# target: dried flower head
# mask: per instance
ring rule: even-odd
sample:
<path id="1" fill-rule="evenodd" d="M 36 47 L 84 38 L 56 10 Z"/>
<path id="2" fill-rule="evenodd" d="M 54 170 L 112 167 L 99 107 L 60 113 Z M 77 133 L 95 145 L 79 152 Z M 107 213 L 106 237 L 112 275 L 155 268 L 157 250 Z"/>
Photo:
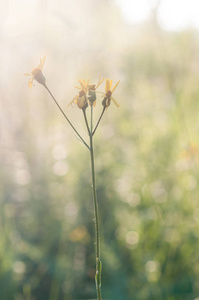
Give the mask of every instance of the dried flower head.
<path id="1" fill-rule="evenodd" d="M 111 101 L 112 99 L 114 103 L 118 108 L 119 106 L 119 105 L 116 100 L 112 97 L 112 94 L 118 85 L 119 85 L 120 81 L 118 81 L 115 85 L 111 91 L 112 81 L 113 80 L 106 79 L 105 90 L 105 96 L 102 102 L 102 105 L 107 108 L 106 109 L 110 106 Z"/>
<path id="2" fill-rule="evenodd" d="M 88 90 L 89 78 L 86 82 L 85 79 L 81 80 L 82 79 L 79 79 L 80 87 L 76 86 L 74 86 L 80 90 L 79 93 L 79 95 L 76 95 L 73 99 L 68 105 L 67 107 L 71 105 L 72 105 L 72 103 L 78 104 L 77 105 L 79 108 L 84 110 L 85 109 L 88 107 L 88 103 L 87 92 Z"/>
<path id="3" fill-rule="evenodd" d="M 40 83 L 40 84 L 45 85 L 45 82 L 46 80 L 42 72 L 46 56 L 44 56 L 42 60 L 40 57 L 40 63 L 37 68 L 34 68 L 31 73 L 27 73 L 23 74 L 26 76 L 30 76 L 31 77 L 29 81 L 29 87 L 32 88 L 33 82 L 33 80 L 35 80 Z"/>
<path id="4" fill-rule="evenodd" d="M 100 86 L 104 79 L 105 78 L 101 79 L 101 77 L 100 75 L 97 86 L 94 84 L 90 85 L 92 84 L 88 85 L 88 96 L 89 104 L 94 106 L 95 108 L 96 102 L 96 89 Z"/>
<path id="5" fill-rule="evenodd" d="M 85 91 L 85 93 L 87 93 L 89 84 L 89 80 L 88 78 L 86 82 L 85 79 L 81 80 L 81 79 L 78 80 L 80 84 L 80 87 L 76 86 L 74 86 L 78 89 Z"/>

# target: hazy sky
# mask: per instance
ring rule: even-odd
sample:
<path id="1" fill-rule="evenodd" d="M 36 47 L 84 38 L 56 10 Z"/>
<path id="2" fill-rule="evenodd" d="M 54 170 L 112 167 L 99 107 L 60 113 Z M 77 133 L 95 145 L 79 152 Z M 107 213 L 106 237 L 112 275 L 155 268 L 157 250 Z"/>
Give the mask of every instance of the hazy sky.
<path id="1" fill-rule="evenodd" d="M 139 23 L 146 20 L 150 15 L 151 9 L 159 2 L 158 13 L 158 19 L 160 24 L 164 29 L 171 30 L 179 30 L 183 29 L 188 26 L 199 28 L 199 0 L 111 0 L 114 2 L 120 7 L 121 11 L 126 22 L 133 24 Z M 27 26 L 30 26 L 30 23 L 34 23 L 40 15 L 40 11 L 38 10 L 36 15 L 31 20 L 32 14 L 31 12 L 35 10 L 35 6 L 39 5 L 37 0 L 29 1 L 22 0 L 18 1 L 12 0 L 5 2 L 0 0 L 1 8 L 0 13 L 1 21 L 4 26 L 14 26 L 14 19 L 21 19 L 21 30 L 24 30 L 24 23 L 27 22 Z M 47 4 L 45 0 L 41 0 L 40 5 L 44 7 L 49 6 L 50 2 Z M 20 29 L 19 21 L 16 28 L 17 33 Z M 69 5 L 67 3 L 65 8 L 70 9 Z M 10 23 L 10 19 L 12 19 L 12 25 L 8 23 Z M 74 4 L 71 2 L 71 7 Z"/>
<path id="2" fill-rule="evenodd" d="M 115 0 L 116 2 L 121 8 L 123 15 L 127 22 L 132 23 L 137 23 L 141 22 L 145 20 L 149 17 L 151 9 L 159 2 L 158 15 L 159 22 L 162 27 L 168 30 L 180 30 L 188 26 L 196 27 L 199 28 L 199 0 L 159 0 L 161 1 L 155 0 Z"/>

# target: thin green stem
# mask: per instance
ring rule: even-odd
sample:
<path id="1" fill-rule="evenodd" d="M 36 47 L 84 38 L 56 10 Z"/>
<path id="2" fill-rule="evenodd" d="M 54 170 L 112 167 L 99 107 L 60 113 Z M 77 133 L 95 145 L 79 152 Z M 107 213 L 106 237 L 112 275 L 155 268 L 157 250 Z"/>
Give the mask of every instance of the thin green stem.
<path id="1" fill-rule="evenodd" d="M 105 111 L 106 107 L 104 107 L 101 114 L 99 119 L 92 134 L 93 136 L 95 133 L 96 129 L 97 129 L 103 115 Z"/>
<path id="2" fill-rule="evenodd" d="M 91 105 L 91 124 L 90 126 L 91 136 L 93 132 L 93 105 Z"/>
<path id="3" fill-rule="evenodd" d="M 86 125 L 88 131 L 89 137 L 90 135 L 90 129 L 88 123 L 86 114 L 86 110 L 84 109 L 83 111 L 82 109 L 84 117 Z"/>
<path id="4" fill-rule="evenodd" d="M 56 104 L 60 110 L 67 121 L 76 133 L 80 139 L 89 150 L 90 150 L 90 147 L 88 145 L 81 136 L 72 124 L 62 109 L 58 103 L 53 95 L 49 89 L 46 84 L 42 85 L 46 88 L 49 93 Z"/>
<path id="5" fill-rule="evenodd" d="M 91 107 L 91 117 L 90 136 L 90 151 L 91 163 L 92 183 L 93 200 L 94 204 L 94 212 L 95 228 L 96 248 L 96 273 L 95 278 L 97 294 L 97 299 L 100 300 L 102 299 L 101 294 L 101 269 L 100 250 L 100 240 L 99 221 L 98 203 L 97 199 L 96 188 L 95 174 L 94 157 L 93 138 L 93 104 Z"/>

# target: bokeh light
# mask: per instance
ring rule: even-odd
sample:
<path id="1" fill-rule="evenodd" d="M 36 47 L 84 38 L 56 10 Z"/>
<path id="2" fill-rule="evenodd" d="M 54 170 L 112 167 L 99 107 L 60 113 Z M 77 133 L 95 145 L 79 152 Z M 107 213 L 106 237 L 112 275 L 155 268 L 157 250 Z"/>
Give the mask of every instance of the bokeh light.
<path id="1" fill-rule="evenodd" d="M 1 1 L 0 54 L 1 60 L 0 105 L 0 300 L 64 300 L 95 299 L 95 255 L 93 209 L 89 153 L 65 121 L 45 89 L 37 82 L 29 89 L 28 78 L 23 75 L 38 65 L 40 57 L 47 56 L 43 71 L 48 86 L 71 121 L 87 141 L 88 137 L 81 110 L 75 105 L 67 107 L 77 93 L 78 78 L 88 78 L 96 84 L 100 75 L 120 83 L 113 95 L 120 105 L 119 109 L 112 103 L 104 115 L 95 136 L 95 153 L 97 190 L 100 214 L 102 273 L 102 289 L 103 299 L 126 300 L 179 300 L 198 299 L 199 291 L 199 193 L 198 189 L 199 175 L 199 117 L 199 70 L 198 1 L 164 0 L 160 1 L 80 0 L 48 0 L 19 1 Z M 94 122 L 98 121 L 102 108 L 102 96 L 98 93 Z M 104 92 L 104 82 L 98 90 Z"/>

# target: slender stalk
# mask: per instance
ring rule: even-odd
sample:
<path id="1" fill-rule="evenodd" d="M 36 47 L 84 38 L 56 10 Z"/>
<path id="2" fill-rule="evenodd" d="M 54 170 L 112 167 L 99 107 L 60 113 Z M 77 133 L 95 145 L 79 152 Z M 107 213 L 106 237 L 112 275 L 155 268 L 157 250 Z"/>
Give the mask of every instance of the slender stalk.
<path id="1" fill-rule="evenodd" d="M 53 95 L 49 89 L 46 84 L 43 84 L 43 85 L 47 90 L 58 107 L 67 121 L 76 133 L 80 139 L 89 150 L 90 150 L 90 147 L 88 145 L 81 136 L 72 124 L 62 109 L 58 103 Z"/>
<path id="2" fill-rule="evenodd" d="M 93 104 L 91 107 L 91 117 L 90 136 L 90 151 L 91 163 L 92 183 L 93 200 L 94 204 L 94 212 L 95 228 L 96 248 L 96 273 L 95 278 L 97 294 L 97 299 L 100 300 L 102 299 L 101 294 L 101 270 L 100 251 L 100 241 L 99 222 L 98 202 L 97 200 L 96 189 L 95 173 L 94 158 L 93 138 Z"/>
<path id="3" fill-rule="evenodd" d="M 91 120 L 90 118 L 91 122 L 90 128 L 91 134 L 92 136 L 93 130 L 93 105 L 91 105 Z"/>
<path id="4" fill-rule="evenodd" d="M 86 114 L 86 110 L 84 109 L 83 111 L 82 109 L 84 117 L 86 125 L 88 131 L 89 137 L 90 135 L 90 129 L 88 123 Z"/>
<path id="5" fill-rule="evenodd" d="M 92 134 L 93 136 L 95 132 L 98 127 L 98 126 L 105 111 L 106 107 L 104 107 L 101 114 L 99 119 L 93 132 Z"/>

